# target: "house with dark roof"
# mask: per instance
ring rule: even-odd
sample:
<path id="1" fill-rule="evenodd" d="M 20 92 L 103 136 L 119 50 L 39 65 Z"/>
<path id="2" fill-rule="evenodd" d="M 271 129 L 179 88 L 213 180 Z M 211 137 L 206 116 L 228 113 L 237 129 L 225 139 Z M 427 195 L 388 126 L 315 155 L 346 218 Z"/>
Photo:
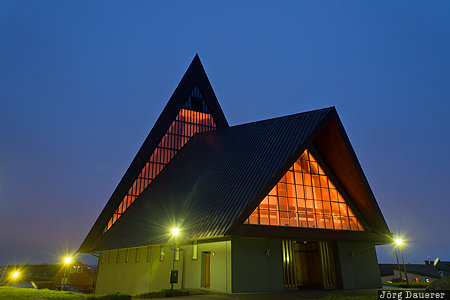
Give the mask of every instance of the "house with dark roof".
<path id="1" fill-rule="evenodd" d="M 445 262 L 440 266 L 431 264 L 427 261 L 425 261 L 425 264 L 408 264 L 402 265 L 392 264 L 379 264 L 380 274 L 383 283 L 384 282 L 390 281 L 401 278 L 404 281 L 406 281 L 405 272 L 405 267 L 409 282 L 431 282 L 445 276 L 450 276 L 450 270 L 445 270 L 446 268 Z"/>
<path id="2" fill-rule="evenodd" d="M 171 287 L 178 288 L 202 288 L 223 292 L 278 291 L 296 288 L 376 288 L 382 285 L 374 245 L 391 243 L 391 234 L 334 107 L 327 108 L 235 126 L 229 126 L 200 61 L 196 55 L 151 131 L 79 249 L 80 253 L 99 253 L 99 259 L 95 293 L 115 291 L 130 293 L 153 291 Z M 179 235 L 172 235 L 174 227 L 179 229 Z"/>
<path id="3" fill-rule="evenodd" d="M 64 282 L 65 286 L 70 286 L 77 290 L 87 292 L 92 292 L 94 281 L 94 275 L 91 271 L 88 266 L 84 265 L 80 260 L 73 260 L 69 265 L 61 264 L 33 264 L 13 265 L 3 266 L 3 274 L 0 272 L 0 285 L 11 285 L 23 287 L 54 288 L 60 285 Z M 14 276 L 15 272 L 17 276 Z"/>

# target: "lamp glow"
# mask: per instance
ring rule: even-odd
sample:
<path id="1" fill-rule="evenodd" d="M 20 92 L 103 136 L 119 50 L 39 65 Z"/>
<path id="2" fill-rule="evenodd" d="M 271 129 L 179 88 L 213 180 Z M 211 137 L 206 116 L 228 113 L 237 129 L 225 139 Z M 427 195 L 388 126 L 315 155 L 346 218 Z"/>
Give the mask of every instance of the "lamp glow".
<path id="1" fill-rule="evenodd" d="M 12 276 L 14 277 L 12 278 L 16 278 L 20 275 L 19 274 L 18 272 L 14 272 Z"/>
<path id="2" fill-rule="evenodd" d="M 403 242 L 404 241 L 400 238 L 399 238 L 395 239 L 395 241 L 396 245 L 401 246 Z"/>
<path id="3" fill-rule="evenodd" d="M 67 265 L 68 264 L 71 262 L 72 258 L 70 257 L 65 257 L 64 261 Z"/>
<path id="4" fill-rule="evenodd" d="M 179 234 L 180 230 L 179 228 L 175 228 L 171 229 L 171 231 L 173 236 L 177 236 Z"/>

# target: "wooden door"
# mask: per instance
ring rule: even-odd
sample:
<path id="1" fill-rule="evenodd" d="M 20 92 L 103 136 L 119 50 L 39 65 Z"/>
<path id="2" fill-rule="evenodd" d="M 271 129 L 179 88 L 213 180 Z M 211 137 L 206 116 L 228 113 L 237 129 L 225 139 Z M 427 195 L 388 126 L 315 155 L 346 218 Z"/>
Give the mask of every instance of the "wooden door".
<path id="1" fill-rule="evenodd" d="M 314 288 L 322 286 L 322 281 L 321 258 L 318 245 L 318 243 L 309 241 L 305 243 L 301 242 L 294 243 L 294 251 L 296 276 L 297 286 L 302 287 Z"/>
<path id="2" fill-rule="evenodd" d="M 204 252 L 203 255 L 203 275 L 204 273 L 203 280 L 203 287 L 208 288 L 210 287 L 211 260 L 211 253 L 209 252 Z"/>

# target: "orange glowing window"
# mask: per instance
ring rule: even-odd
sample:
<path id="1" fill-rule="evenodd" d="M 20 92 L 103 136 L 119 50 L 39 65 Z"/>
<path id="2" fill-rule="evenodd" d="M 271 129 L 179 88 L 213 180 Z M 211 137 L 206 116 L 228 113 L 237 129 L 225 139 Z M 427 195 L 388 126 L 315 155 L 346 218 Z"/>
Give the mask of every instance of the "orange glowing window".
<path id="1" fill-rule="evenodd" d="M 307 149 L 263 200 L 244 223 L 249 224 L 319 228 L 339 230 L 351 230 L 362 231 L 364 230 L 354 214 L 341 195 L 325 174 L 319 164 Z"/>
<path id="2" fill-rule="evenodd" d="M 117 209 L 107 224 L 104 231 L 105 232 L 117 221 L 126 210 L 145 189 L 151 182 L 172 159 L 176 154 L 195 133 L 210 131 L 215 129 L 216 125 L 204 101 L 195 104 L 191 104 L 191 99 L 201 99 L 202 97 L 199 88 L 195 87 L 183 108 L 179 112 L 175 119 L 153 153 L 150 156 L 148 161 L 140 173 L 119 205 Z M 202 110 L 203 112 L 197 111 Z"/>

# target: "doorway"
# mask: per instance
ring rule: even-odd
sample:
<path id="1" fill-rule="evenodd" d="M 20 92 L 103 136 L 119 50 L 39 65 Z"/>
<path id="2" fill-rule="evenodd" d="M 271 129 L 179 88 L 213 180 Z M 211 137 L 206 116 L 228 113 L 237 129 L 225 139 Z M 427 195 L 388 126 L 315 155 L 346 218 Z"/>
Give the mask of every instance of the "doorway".
<path id="1" fill-rule="evenodd" d="M 202 252 L 202 287 L 207 288 L 211 287 L 210 286 L 211 266 L 211 252 L 209 251 L 207 252 Z"/>
<path id="2" fill-rule="evenodd" d="M 283 252 L 283 260 L 284 284 L 286 288 L 337 288 L 337 281 L 336 264 L 334 259 L 335 249 L 333 242 L 321 241 L 300 241 L 282 240 Z"/>
<path id="3" fill-rule="evenodd" d="M 322 280 L 321 263 L 318 242 L 310 242 L 298 242 L 294 244 L 294 255 L 295 267 L 296 279 L 297 287 L 316 288 L 322 286 Z"/>

